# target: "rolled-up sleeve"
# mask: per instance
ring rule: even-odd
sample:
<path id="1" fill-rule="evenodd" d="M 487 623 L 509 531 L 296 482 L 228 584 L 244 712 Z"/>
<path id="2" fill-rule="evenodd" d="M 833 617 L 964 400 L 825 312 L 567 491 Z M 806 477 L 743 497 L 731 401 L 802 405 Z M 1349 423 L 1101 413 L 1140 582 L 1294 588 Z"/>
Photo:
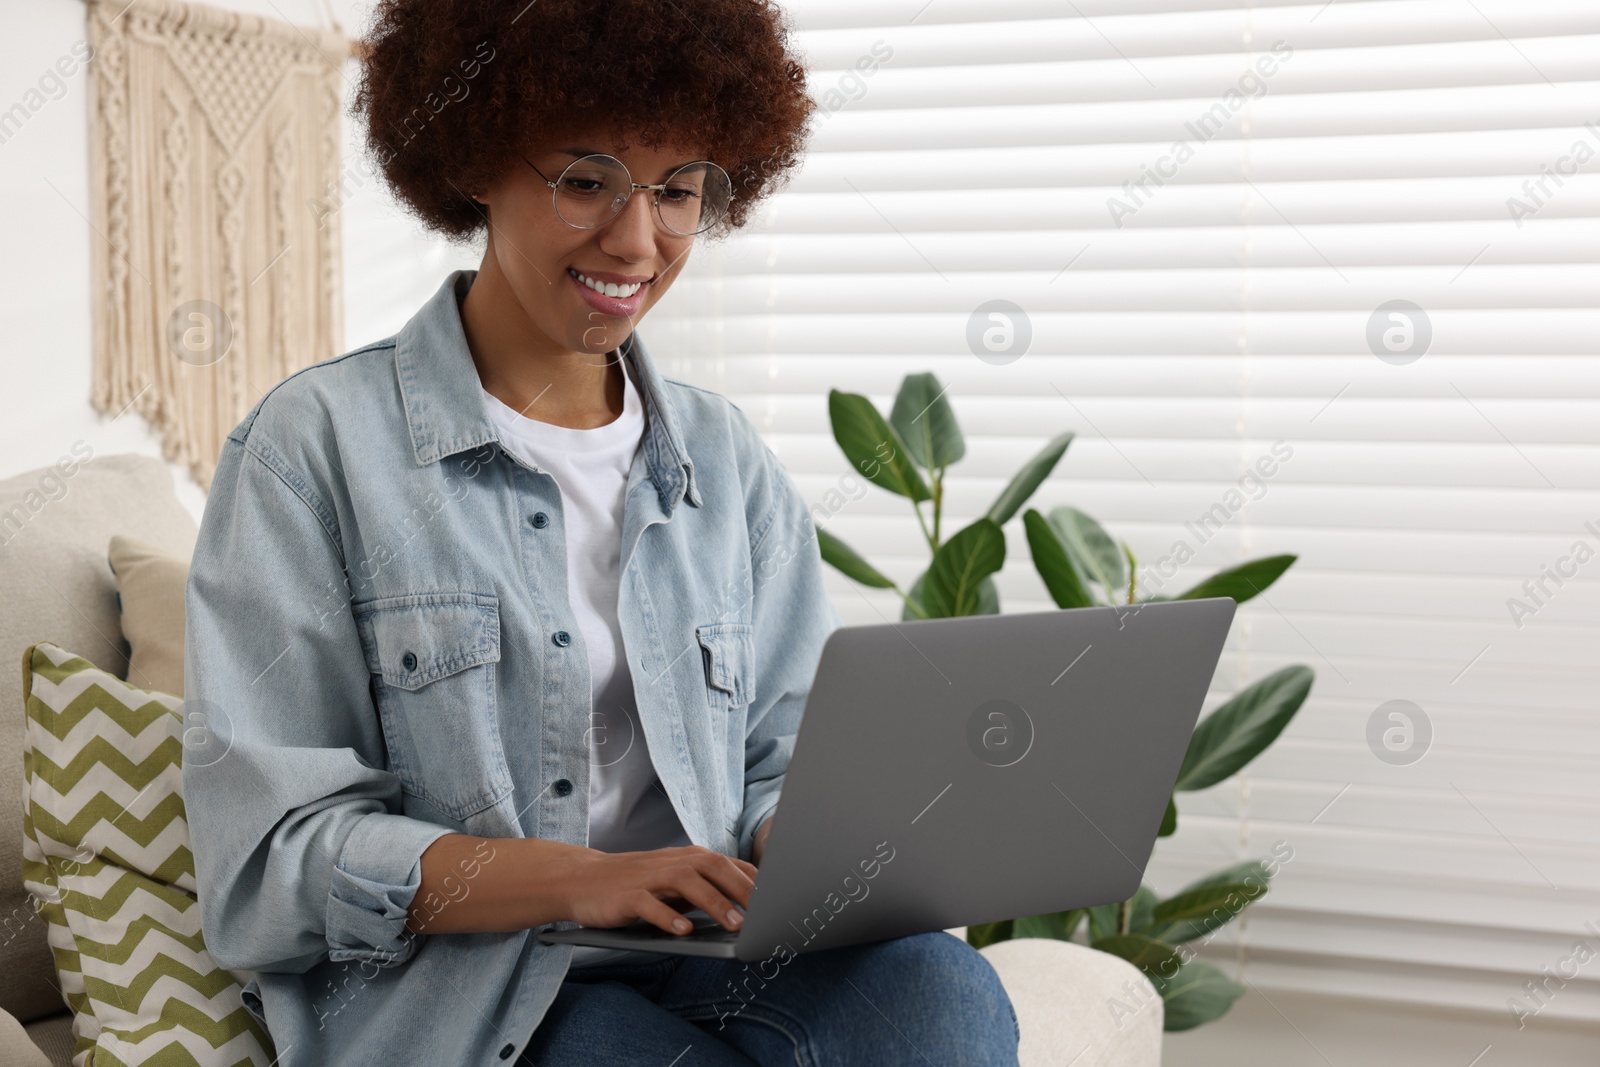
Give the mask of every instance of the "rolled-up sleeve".
<path id="1" fill-rule="evenodd" d="M 222 967 L 257 971 L 303 972 L 324 959 L 370 961 L 380 966 L 402 963 L 416 951 L 418 940 L 404 931 L 408 909 L 420 884 L 420 854 L 449 828 L 402 815 L 399 780 L 386 769 L 384 740 L 353 615 L 338 524 L 323 496 L 263 441 L 232 435 L 224 443 L 206 504 L 186 589 L 184 793 L 206 946 Z"/>
<path id="2" fill-rule="evenodd" d="M 752 528 L 752 621 L 755 661 L 755 695 L 748 712 L 745 752 L 745 800 L 738 826 L 739 857 L 752 859 L 754 833 L 776 807 L 823 643 L 841 621 L 824 588 L 823 567 L 813 519 L 799 491 L 777 457 L 745 423 L 760 457 L 757 468 L 763 473 L 751 495 L 760 518 Z"/>

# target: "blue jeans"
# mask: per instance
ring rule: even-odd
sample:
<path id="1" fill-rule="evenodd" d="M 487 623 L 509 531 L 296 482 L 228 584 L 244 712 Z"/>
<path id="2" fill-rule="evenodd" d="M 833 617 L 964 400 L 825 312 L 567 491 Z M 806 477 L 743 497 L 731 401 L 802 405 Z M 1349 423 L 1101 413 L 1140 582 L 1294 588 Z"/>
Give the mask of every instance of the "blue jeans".
<path id="1" fill-rule="evenodd" d="M 822 950 L 788 958 L 753 962 L 673 956 L 646 963 L 594 965 L 570 970 L 519 1062 L 542 1067 L 649 1064 L 653 1067 L 823 1067 L 1016 1067 L 1019 1036 L 1017 1017 L 994 969 L 979 952 L 951 934 L 935 931 L 876 943 Z"/>

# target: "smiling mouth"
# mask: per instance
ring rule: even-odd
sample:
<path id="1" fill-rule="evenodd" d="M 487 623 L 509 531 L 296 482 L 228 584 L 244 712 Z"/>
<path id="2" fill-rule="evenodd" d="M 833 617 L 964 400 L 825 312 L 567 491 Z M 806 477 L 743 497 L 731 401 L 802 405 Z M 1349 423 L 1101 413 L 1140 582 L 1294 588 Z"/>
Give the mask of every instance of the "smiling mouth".
<path id="1" fill-rule="evenodd" d="M 567 273 L 598 294 L 615 299 L 626 299 L 633 296 L 654 279 L 650 279 L 644 282 L 621 284 L 598 281 L 569 267 Z"/>

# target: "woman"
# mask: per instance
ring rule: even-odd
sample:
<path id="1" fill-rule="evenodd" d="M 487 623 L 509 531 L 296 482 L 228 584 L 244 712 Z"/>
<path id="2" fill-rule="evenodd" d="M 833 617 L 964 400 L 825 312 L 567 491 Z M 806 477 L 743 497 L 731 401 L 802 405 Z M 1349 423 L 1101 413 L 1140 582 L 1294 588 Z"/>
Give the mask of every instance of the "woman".
<path id="1" fill-rule="evenodd" d="M 481 267 L 453 273 L 398 335 L 297 372 L 271 390 L 228 437 L 215 474 L 188 585 L 187 717 L 205 744 L 188 752 L 185 786 L 208 947 L 222 966 L 253 972 L 245 1003 L 265 1021 L 286 1067 L 302 1064 L 1015 1064 L 1016 1018 L 991 966 L 968 945 L 941 932 L 801 955 L 753 991 L 738 962 L 541 944 L 536 933 L 561 922 L 611 927 L 641 920 L 681 933 L 695 907 L 736 930 L 758 868 L 821 644 L 839 621 L 826 598 L 807 505 L 743 414 L 721 397 L 659 376 L 633 328 L 680 274 L 697 236 L 735 229 L 798 161 L 811 105 L 778 12 L 763 0 L 492 3 L 392 0 L 379 4 L 357 105 L 390 187 L 431 228 L 456 238 L 486 236 Z"/>

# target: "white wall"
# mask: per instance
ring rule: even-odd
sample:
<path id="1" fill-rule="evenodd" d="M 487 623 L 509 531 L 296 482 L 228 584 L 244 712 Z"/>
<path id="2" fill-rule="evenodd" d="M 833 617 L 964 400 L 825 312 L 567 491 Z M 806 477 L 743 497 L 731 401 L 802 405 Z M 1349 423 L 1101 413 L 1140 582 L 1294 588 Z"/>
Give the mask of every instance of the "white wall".
<path id="1" fill-rule="evenodd" d="M 33 0 L 5 7 L 5 33 L 0 35 L 0 110 L 43 102 L 0 148 L 0 205 L 6 254 L 0 264 L 0 316 L 6 342 L 0 349 L 0 373 L 10 404 L 0 427 L 0 480 L 53 463 L 81 439 L 98 455 L 127 452 L 161 456 L 161 444 L 139 413 L 97 413 L 90 404 L 91 377 L 90 262 L 92 243 L 103 239 L 91 228 L 88 185 L 89 69 L 80 66 L 62 89 L 48 81 L 43 92 L 30 96 L 58 60 L 87 37 L 85 4 L 78 0 Z M 381 338 L 397 330 L 451 268 L 476 266 L 480 255 L 430 239 L 397 210 L 376 179 L 348 186 L 344 212 L 345 348 Z M 212 0 L 217 7 L 328 27 L 327 7 L 318 0 Z M 205 494 L 180 464 L 169 464 L 180 499 L 199 521 Z M 369 4 L 332 0 L 332 11 L 347 34 L 358 34 L 364 25 Z M 357 159 L 355 133 L 346 122 L 346 159 Z"/>

